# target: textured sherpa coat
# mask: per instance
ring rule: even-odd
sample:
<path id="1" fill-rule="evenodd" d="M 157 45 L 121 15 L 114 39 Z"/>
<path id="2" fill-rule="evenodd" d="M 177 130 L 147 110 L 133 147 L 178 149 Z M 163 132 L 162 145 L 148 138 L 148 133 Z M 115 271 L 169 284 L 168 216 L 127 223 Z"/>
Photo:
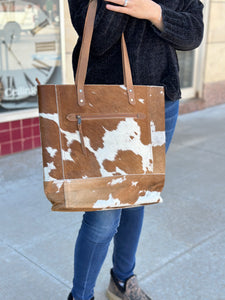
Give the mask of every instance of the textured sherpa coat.
<path id="1" fill-rule="evenodd" d="M 161 5 L 164 29 L 161 33 L 150 21 L 136 18 L 123 14 L 110 11 L 105 8 L 106 4 L 104 0 L 98 0 L 98 5 L 93 34 L 90 56 L 86 81 L 87 84 L 123 84 L 121 49 L 120 41 L 122 32 L 124 32 L 125 38 L 127 44 L 133 78 L 134 85 L 164 85 L 167 97 L 171 100 L 176 100 L 181 98 L 179 76 L 179 70 L 177 58 L 175 50 L 191 50 L 199 46 L 201 42 L 203 34 L 203 4 L 197 0 L 157 0 L 156 2 Z M 73 56 L 73 69 L 75 75 L 81 43 L 84 24 L 89 0 L 68 0 L 72 23 L 79 36 L 78 41 L 74 49 Z"/>

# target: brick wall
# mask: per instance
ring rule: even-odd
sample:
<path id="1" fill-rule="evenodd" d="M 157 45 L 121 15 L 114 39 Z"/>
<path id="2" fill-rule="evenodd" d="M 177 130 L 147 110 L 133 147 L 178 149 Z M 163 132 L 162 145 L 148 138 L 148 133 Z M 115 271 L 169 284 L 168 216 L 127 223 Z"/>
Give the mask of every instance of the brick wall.
<path id="1" fill-rule="evenodd" d="M 27 119 L 7 122 L 3 123 L 0 123 L 0 156 L 14 153 L 35 148 L 41 145 L 40 139 L 39 118 L 33 118 Z"/>

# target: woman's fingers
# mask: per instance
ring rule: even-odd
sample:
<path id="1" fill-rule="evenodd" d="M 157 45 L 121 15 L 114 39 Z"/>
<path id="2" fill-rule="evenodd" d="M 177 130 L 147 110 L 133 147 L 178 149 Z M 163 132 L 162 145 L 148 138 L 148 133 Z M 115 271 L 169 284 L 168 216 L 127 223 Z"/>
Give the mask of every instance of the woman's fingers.
<path id="1" fill-rule="evenodd" d="M 109 1 L 107 0 L 103 0 L 109 2 L 106 4 L 106 8 L 112 11 L 122 13 L 128 14 L 127 7 L 124 7 L 125 0 L 113 0 Z M 112 5 L 112 4 L 116 4 L 117 5 Z"/>
<path id="2" fill-rule="evenodd" d="M 145 19 L 151 21 L 159 30 L 163 30 L 162 12 L 161 7 L 160 5 L 155 2 L 151 0 L 103 0 L 107 2 L 106 7 L 107 9 L 115 12 L 122 13 L 141 19 Z"/>
<path id="3" fill-rule="evenodd" d="M 112 11 L 127 14 L 135 17 L 139 17 L 139 12 L 137 12 L 143 9 L 142 0 L 103 0 L 107 2 L 106 7 L 108 9 Z M 143 0 L 145 1 L 149 1 L 150 0 Z M 137 2 L 140 1 L 142 2 Z"/>
<path id="4" fill-rule="evenodd" d="M 105 1 L 118 5 L 124 6 L 124 5 L 126 1 L 127 0 L 105 0 Z"/>
<path id="5" fill-rule="evenodd" d="M 122 8 L 118 6 L 119 7 L 107 4 L 106 7 L 107 9 L 112 11 L 120 13 L 129 14 L 129 11 L 125 8 L 127 7 L 122 7 Z"/>

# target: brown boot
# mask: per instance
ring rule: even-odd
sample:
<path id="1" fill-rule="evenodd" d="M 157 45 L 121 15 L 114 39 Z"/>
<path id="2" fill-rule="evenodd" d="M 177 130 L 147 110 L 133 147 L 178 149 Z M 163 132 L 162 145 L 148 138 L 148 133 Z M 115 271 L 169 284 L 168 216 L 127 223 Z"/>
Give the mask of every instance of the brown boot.
<path id="1" fill-rule="evenodd" d="M 151 300 L 151 298 L 146 295 L 143 290 L 139 287 L 136 276 L 134 275 L 127 279 L 124 285 L 124 288 L 119 284 L 112 271 L 111 269 L 111 277 L 108 289 L 106 293 L 107 296 L 109 300 Z"/>

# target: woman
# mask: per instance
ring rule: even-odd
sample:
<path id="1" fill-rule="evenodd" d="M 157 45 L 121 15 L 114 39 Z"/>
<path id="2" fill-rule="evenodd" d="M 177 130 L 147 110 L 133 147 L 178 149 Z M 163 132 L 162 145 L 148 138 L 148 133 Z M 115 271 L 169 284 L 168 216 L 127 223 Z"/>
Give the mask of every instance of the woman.
<path id="1" fill-rule="evenodd" d="M 180 95 L 180 86 L 178 73 L 179 69 L 175 50 L 192 50 L 200 45 L 203 34 L 203 18 L 202 14 L 203 6 L 199 0 L 112 0 L 108 1 L 98 0 L 97 12 L 95 22 L 86 81 L 87 84 L 123 84 L 120 41 L 123 31 L 126 40 L 133 78 L 133 84 L 138 85 L 164 85 L 166 94 L 165 108 L 166 130 L 166 150 L 168 150 L 174 131 L 178 113 Z M 108 299 L 144 300 L 151 299 L 139 287 L 134 273 L 135 257 L 142 225 L 144 212 L 144 207 L 137 207 L 133 208 L 90 212 L 84 213 L 83 220 L 76 243 L 75 252 L 73 287 L 67 300 L 87 300 L 94 299 L 94 286 L 107 252 L 110 241 L 114 236 L 113 265 L 110 282 L 107 292 Z M 69 5 L 72 23 L 79 36 L 79 38 L 73 53 L 73 69 L 75 75 L 77 65 L 86 13 L 89 0 L 69 0 Z"/>

